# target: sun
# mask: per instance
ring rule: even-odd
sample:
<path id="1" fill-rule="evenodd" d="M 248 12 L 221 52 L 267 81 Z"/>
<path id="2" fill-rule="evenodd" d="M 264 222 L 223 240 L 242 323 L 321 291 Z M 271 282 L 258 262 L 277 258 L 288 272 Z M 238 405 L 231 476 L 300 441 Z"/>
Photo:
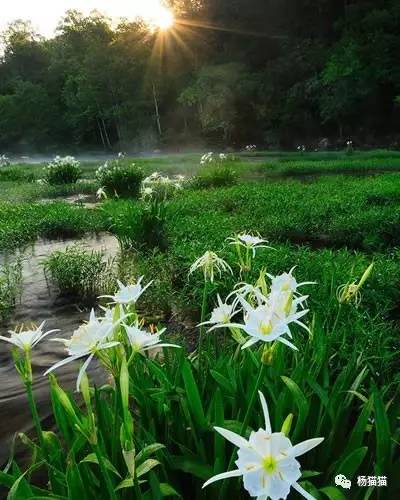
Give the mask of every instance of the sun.
<path id="1" fill-rule="evenodd" d="M 153 25 L 161 30 L 165 31 L 169 29 L 174 25 L 175 19 L 173 14 L 170 10 L 163 6 L 159 6 L 152 14 L 150 20 Z"/>

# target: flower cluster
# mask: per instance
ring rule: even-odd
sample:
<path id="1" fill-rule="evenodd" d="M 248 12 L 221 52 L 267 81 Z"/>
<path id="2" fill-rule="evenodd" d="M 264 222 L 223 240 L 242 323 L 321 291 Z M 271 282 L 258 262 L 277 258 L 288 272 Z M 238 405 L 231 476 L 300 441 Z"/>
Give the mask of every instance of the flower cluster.
<path id="1" fill-rule="evenodd" d="M 200 164 L 203 165 L 215 162 L 214 161 L 214 153 L 212 152 L 210 152 L 205 154 L 201 157 Z"/>
<path id="2" fill-rule="evenodd" d="M 157 199 L 159 201 L 164 201 L 174 195 L 179 190 L 183 189 L 186 179 L 184 175 L 177 175 L 172 178 L 157 172 L 155 172 L 144 179 L 142 185 L 141 193 L 142 199 L 147 200 Z"/>
<path id="3" fill-rule="evenodd" d="M 0 155 L 0 167 L 5 167 L 10 166 L 11 163 L 8 157 L 4 154 Z"/>
<path id="4" fill-rule="evenodd" d="M 115 295 L 102 297 L 110 299 L 109 307 L 102 308 L 104 315 L 100 318 L 96 317 L 94 310 L 91 311 L 89 321 L 78 328 L 69 339 L 52 339 L 65 345 L 67 357 L 56 364 L 46 371 L 45 375 L 71 362 L 87 357 L 80 370 L 77 380 L 76 388 L 79 392 L 82 379 L 91 361 L 96 357 L 113 373 L 113 358 L 106 353 L 111 349 L 120 346 L 126 350 L 127 358 L 131 360 L 135 354 L 143 353 L 151 349 L 165 347 L 180 347 L 176 345 L 162 343 L 160 336 L 165 330 L 150 332 L 146 331 L 143 327 L 144 322 L 139 319 L 135 306 L 140 297 L 153 282 L 143 286 L 143 276 L 134 284 L 125 286 L 118 281 L 119 289 Z"/>
<path id="5" fill-rule="evenodd" d="M 118 281 L 119 288 L 115 295 L 103 297 L 110 299 L 109 307 L 102 307 L 101 317 L 97 316 L 94 310 L 92 310 L 88 321 L 75 330 L 69 339 L 59 338 L 51 339 L 55 342 L 59 342 L 65 346 L 67 356 L 46 371 L 46 375 L 71 362 L 86 358 L 79 371 L 76 388 L 79 392 L 83 376 L 95 356 L 113 373 L 113 358 L 106 353 L 116 347 L 122 347 L 126 350 L 127 358 L 131 360 L 135 354 L 144 353 L 151 349 L 166 347 L 180 347 L 176 345 L 162 343 L 161 336 L 165 329 L 159 331 L 155 328 L 150 332 L 144 329 L 144 321 L 140 320 L 136 311 L 136 303 L 152 282 L 143 286 L 143 276 L 134 284 L 125 286 Z M 18 331 L 10 331 L 10 337 L 0 336 L 0 339 L 29 354 L 32 349 L 47 336 L 60 330 L 43 331 L 44 321 L 40 326 Z"/>
<path id="6" fill-rule="evenodd" d="M 211 314 L 211 319 L 204 324 L 212 324 L 211 330 L 219 328 L 229 328 L 232 332 L 233 336 L 236 337 L 236 329 L 243 331 L 249 338 L 242 344 L 242 350 L 259 342 L 270 343 L 276 341 L 280 342 L 297 351 L 296 346 L 291 342 L 292 336 L 290 325 L 296 324 L 308 331 L 307 326 L 299 320 L 309 312 L 305 307 L 305 303 L 308 297 L 300 294 L 298 290 L 301 286 L 313 283 L 309 282 L 297 283 L 292 270 L 288 273 L 284 273 L 277 276 L 267 275 L 270 279 L 270 285 L 268 288 L 263 277 L 256 286 L 245 283 L 239 285 L 227 298 L 226 302 L 222 302 L 218 296 L 218 305 Z M 242 315 L 243 321 L 232 321 L 233 316 Z"/>
<path id="7" fill-rule="evenodd" d="M 204 165 L 217 163 L 221 163 L 234 159 L 228 155 L 224 153 L 215 154 L 212 152 L 208 152 L 202 156 L 200 161 L 200 165 Z"/>
<path id="8" fill-rule="evenodd" d="M 109 175 L 111 172 L 115 172 L 118 170 L 119 166 L 119 162 L 117 161 L 113 161 L 111 162 L 107 161 L 97 169 L 95 175 L 96 179 L 100 182 L 100 185 L 103 181 L 104 177 Z"/>
<path id="9" fill-rule="evenodd" d="M 53 161 L 48 164 L 44 169 L 44 180 L 49 184 L 55 185 L 60 184 L 69 184 L 76 183 L 79 179 L 81 177 L 82 173 L 80 166 L 80 162 L 73 157 L 69 156 L 64 157 L 56 156 Z"/>
<path id="10" fill-rule="evenodd" d="M 348 140 L 346 143 L 346 152 L 349 156 L 350 155 L 353 153 L 353 142 L 352 140 Z"/>
<path id="11" fill-rule="evenodd" d="M 134 163 L 129 164 L 119 159 L 108 161 L 97 169 L 95 176 L 98 183 L 104 193 L 109 197 L 113 196 L 120 197 L 132 197 L 134 198 L 139 196 L 142 182 L 144 176 L 141 168 Z"/>

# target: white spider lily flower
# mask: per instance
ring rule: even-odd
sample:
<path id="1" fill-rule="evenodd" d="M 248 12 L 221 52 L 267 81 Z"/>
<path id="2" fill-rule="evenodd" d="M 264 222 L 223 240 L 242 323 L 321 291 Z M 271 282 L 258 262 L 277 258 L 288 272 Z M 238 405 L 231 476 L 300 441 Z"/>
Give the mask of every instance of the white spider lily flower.
<path id="1" fill-rule="evenodd" d="M 46 371 L 44 375 L 47 375 L 60 367 L 84 357 L 89 356 L 81 368 L 77 379 L 76 390 L 79 391 L 82 378 L 94 356 L 97 352 L 117 346 L 120 342 L 112 341 L 108 341 L 108 338 L 115 327 L 115 324 L 107 320 L 99 321 L 96 317 L 94 310 L 92 309 L 90 316 L 89 322 L 82 325 L 75 331 L 70 339 L 55 339 L 53 340 L 64 344 L 68 353 L 68 357 L 58 362 Z"/>
<path id="2" fill-rule="evenodd" d="M 98 298 L 108 298 L 112 299 L 112 303 L 118 304 L 125 305 L 135 304 L 148 287 L 154 282 L 150 281 L 146 286 L 142 287 L 142 281 L 145 276 L 141 276 L 136 284 L 124 286 L 118 279 L 117 281 L 119 288 L 118 292 L 114 296 L 108 295 L 101 296 Z"/>
<path id="3" fill-rule="evenodd" d="M 240 297 L 248 302 L 254 299 L 256 300 L 258 305 L 263 305 L 268 303 L 268 299 L 262 292 L 259 286 L 255 286 L 251 284 L 245 283 L 240 283 L 236 289 L 228 295 L 227 300 L 232 296 L 236 296 L 238 300 Z"/>
<path id="4" fill-rule="evenodd" d="M 239 448 L 236 463 L 237 469 L 219 474 L 210 478 L 203 486 L 203 488 L 217 481 L 234 477 L 242 477 L 244 487 L 251 497 L 255 497 L 259 500 L 278 500 L 287 498 L 292 488 L 308 500 L 312 500 L 314 498 L 296 482 L 301 478 L 301 467 L 296 458 L 311 450 L 320 444 L 325 438 L 316 438 L 305 441 L 293 446 L 290 440 L 281 432 L 272 432 L 267 403 L 262 393 L 258 392 L 264 415 L 265 428 L 257 431 L 252 431 L 248 440 L 233 432 L 219 427 L 213 427 L 217 432 L 230 442 Z"/>
<path id="5" fill-rule="evenodd" d="M 0 340 L 4 341 L 11 344 L 16 347 L 26 352 L 31 351 L 39 342 L 52 333 L 58 332 L 61 330 L 55 329 L 45 332 L 43 332 L 43 328 L 45 324 L 44 320 L 39 327 L 26 330 L 21 329 L 19 332 L 15 331 L 9 331 L 10 337 L 0 336 Z"/>
<path id="6" fill-rule="evenodd" d="M 261 248 L 272 248 L 264 244 L 269 242 L 268 241 L 258 236 L 255 236 L 251 234 L 247 234 L 243 233 L 244 234 L 239 234 L 234 237 L 227 238 L 231 244 L 235 245 L 239 245 L 247 249 L 252 251 L 253 257 L 255 257 L 256 253 L 256 249 Z"/>
<path id="7" fill-rule="evenodd" d="M 314 282 L 306 282 L 298 283 L 293 274 L 292 274 L 295 268 L 294 266 L 288 273 L 284 273 L 280 275 L 276 276 L 268 275 L 271 280 L 271 293 L 280 292 L 290 292 L 294 294 L 298 294 L 299 293 L 297 289 L 302 286 L 306 285 L 317 284 Z"/>
<path id="8" fill-rule="evenodd" d="M 103 199 L 107 199 L 107 195 L 104 189 L 102 187 L 98 189 L 96 193 L 96 198 L 99 200 Z"/>
<path id="9" fill-rule="evenodd" d="M 254 308 L 247 302 L 243 299 L 239 299 L 242 305 L 245 313 L 244 324 L 231 324 L 230 326 L 239 328 L 249 335 L 250 339 L 242 346 L 242 349 L 248 348 L 260 341 L 265 342 L 272 342 L 276 340 L 297 351 L 297 348 L 282 335 L 288 334 L 291 336 L 288 324 L 289 322 L 287 317 L 282 317 L 275 313 L 274 309 L 268 304 L 258 306 Z"/>
<path id="10" fill-rule="evenodd" d="M 309 332 L 309 328 L 303 323 L 298 320 L 306 315 L 310 311 L 304 308 L 304 304 L 308 297 L 309 296 L 301 296 L 299 297 L 295 296 L 290 292 L 279 292 L 281 293 L 273 292 L 268 297 L 268 305 L 273 311 L 275 315 L 283 320 L 287 323 L 287 332 L 291 338 L 292 337 L 289 328 L 289 323 L 296 323 L 304 329 Z"/>
<path id="11" fill-rule="evenodd" d="M 160 336 L 165 332 L 165 328 L 156 333 L 148 332 L 140 328 L 138 323 L 132 326 L 123 325 L 125 329 L 129 342 L 132 347 L 134 352 L 138 352 L 142 353 L 151 349 L 165 347 L 169 347 L 180 348 L 180 346 L 172 344 L 166 343 L 162 343 Z"/>
<path id="12" fill-rule="evenodd" d="M 218 272 L 219 276 L 221 276 L 223 272 L 229 272 L 232 274 L 234 273 L 228 263 L 222 259 L 215 253 L 211 251 L 207 251 L 205 254 L 195 261 L 191 267 L 189 271 L 189 275 L 190 275 L 200 268 L 203 272 L 205 281 L 209 280 L 212 284 L 214 282 L 215 272 Z"/>
<path id="13" fill-rule="evenodd" d="M 212 312 L 211 315 L 210 320 L 199 324 L 198 326 L 209 325 L 213 325 L 209 332 L 219 327 L 222 327 L 230 323 L 232 318 L 237 312 L 236 308 L 238 300 L 236 299 L 230 304 L 222 301 L 219 295 L 217 295 L 218 305 Z"/>

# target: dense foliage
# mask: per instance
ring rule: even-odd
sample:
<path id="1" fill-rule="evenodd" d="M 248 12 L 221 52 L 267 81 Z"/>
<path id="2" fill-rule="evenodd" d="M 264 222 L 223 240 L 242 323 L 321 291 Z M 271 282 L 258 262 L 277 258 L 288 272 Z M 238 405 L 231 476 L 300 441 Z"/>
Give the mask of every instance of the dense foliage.
<path id="1" fill-rule="evenodd" d="M 49 184 L 52 185 L 73 184 L 77 182 L 81 176 L 82 173 L 80 167 L 80 163 L 72 157 L 66 157 L 62 158 L 58 156 L 44 168 L 44 181 Z"/>
<path id="2" fill-rule="evenodd" d="M 112 291 L 115 285 L 115 262 L 111 259 L 106 259 L 104 253 L 100 251 L 90 251 L 78 245 L 68 246 L 64 251 L 58 251 L 54 252 L 44 260 L 43 264 L 46 275 L 57 285 L 61 293 L 66 294 L 73 295 L 75 300 L 79 299 L 90 302 L 99 295 Z"/>
<path id="3" fill-rule="evenodd" d="M 252 143 L 297 146 L 299 142 L 316 145 L 325 137 L 344 146 L 348 137 L 368 143 L 384 140 L 394 142 L 394 132 L 399 130 L 400 72 L 398 49 L 400 42 L 400 7 L 397 0 L 320 0 L 314 1 L 232 0 L 171 0 L 178 20 L 172 30 L 164 33 L 151 31 L 143 23 L 126 21 L 115 27 L 97 12 L 87 17 L 75 11 L 69 11 L 61 22 L 56 37 L 44 41 L 28 23 L 16 22 L 4 33 L 5 50 L 0 63 L 0 147 L 12 147 L 66 145 L 152 149 L 161 144 L 176 146 L 195 143 L 199 140 L 243 147 Z"/>
<path id="4" fill-rule="evenodd" d="M 114 160 L 106 163 L 97 170 L 96 175 L 96 179 L 104 191 L 108 196 L 127 197 L 137 198 L 139 196 L 142 182 L 144 175 L 140 167 L 136 166 L 134 163 L 130 164 L 124 164 L 118 160 Z"/>

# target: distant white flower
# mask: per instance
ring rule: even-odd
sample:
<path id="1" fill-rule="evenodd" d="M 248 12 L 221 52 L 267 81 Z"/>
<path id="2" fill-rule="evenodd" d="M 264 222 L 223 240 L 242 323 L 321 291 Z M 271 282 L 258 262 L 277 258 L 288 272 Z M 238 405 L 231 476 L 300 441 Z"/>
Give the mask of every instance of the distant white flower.
<path id="1" fill-rule="evenodd" d="M 180 348 L 180 346 L 172 344 L 166 343 L 162 343 L 160 336 L 165 332 L 165 328 L 156 333 L 148 332 L 140 328 L 138 322 L 132 326 L 124 325 L 125 330 L 129 341 L 132 347 L 134 352 L 138 352 L 142 353 L 151 349 L 165 347 L 169 347 Z"/>
<path id="2" fill-rule="evenodd" d="M 196 260 L 190 269 L 189 274 L 191 274 L 200 268 L 203 272 L 205 281 L 209 280 L 212 284 L 214 282 L 215 270 L 221 276 L 222 272 L 229 272 L 232 274 L 234 273 L 228 263 L 223 260 L 224 259 L 219 258 L 217 254 L 211 251 L 207 251 L 203 256 Z"/>
<path id="3" fill-rule="evenodd" d="M 150 187 L 144 187 L 142 191 L 142 195 L 145 197 L 151 197 L 154 192 L 154 190 Z"/>
<path id="4" fill-rule="evenodd" d="M 45 372 L 45 376 L 60 367 L 84 357 L 89 356 L 81 368 L 77 380 L 76 388 L 79 392 L 82 378 L 94 356 L 97 352 L 117 346 L 119 342 L 107 340 L 116 325 L 108 320 L 103 320 L 99 321 L 96 317 L 94 310 L 92 310 L 90 316 L 89 322 L 82 325 L 75 331 L 70 339 L 55 339 L 53 340 L 64 344 L 68 353 L 68 357 L 58 362 Z"/>
<path id="5" fill-rule="evenodd" d="M 104 189 L 102 187 L 98 189 L 96 193 L 96 197 L 98 200 L 103 199 L 107 199 L 107 195 Z"/>
<path id="6" fill-rule="evenodd" d="M 211 315 L 210 320 L 202 323 L 197 326 L 209 325 L 213 325 L 210 331 L 214 330 L 215 328 L 224 326 L 230 323 L 232 318 L 236 313 L 237 299 L 230 304 L 222 301 L 219 295 L 217 295 L 218 305 L 212 312 Z"/>
<path id="7" fill-rule="evenodd" d="M 214 161 L 214 153 L 212 152 L 210 152 L 205 154 L 201 157 L 200 164 L 202 164 L 203 165 L 209 163 L 213 163 Z"/>
<path id="8" fill-rule="evenodd" d="M 237 469 L 216 475 L 211 478 L 204 484 L 203 488 L 217 481 L 234 477 L 243 477 L 243 483 L 244 487 L 251 497 L 255 497 L 259 500 L 278 500 L 287 498 L 292 488 L 309 500 L 314 498 L 296 482 L 301 478 L 301 467 L 296 458 L 311 450 L 320 444 L 325 438 L 316 438 L 305 441 L 293 446 L 290 440 L 281 432 L 272 433 L 267 403 L 262 393 L 258 392 L 263 410 L 265 427 L 256 431 L 252 431 L 248 440 L 229 430 L 218 427 L 213 428 L 230 442 L 239 448 L 236 463 Z"/>
<path id="9" fill-rule="evenodd" d="M 0 167 L 6 167 L 10 165 L 11 163 L 8 157 L 4 154 L 0 155 Z"/>
<path id="10" fill-rule="evenodd" d="M 144 292 L 154 281 L 150 281 L 146 286 L 142 287 L 142 281 L 145 276 L 141 276 L 136 284 L 124 286 L 118 279 L 117 281 L 119 288 L 118 292 L 114 295 L 108 295 L 100 296 L 100 298 L 108 298 L 112 299 L 112 303 L 120 304 L 124 305 L 135 304 Z"/>
<path id="11" fill-rule="evenodd" d="M 59 331 L 58 329 L 54 329 L 43 333 L 43 328 L 45 324 L 45 320 L 40 326 L 35 329 L 22 330 L 18 332 L 9 330 L 10 337 L 0 336 L 0 340 L 7 342 L 24 351 L 28 352 L 38 344 L 42 340 L 46 337 L 51 334 Z"/>
<path id="12" fill-rule="evenodd" d="M 251 234 L 247 234 L 243 233 L 236 236 L 228 238 L 231 244 L 235 245 L 239 245 L 243 247 L 252 251 L 254 258 L 255 256 L 257 248 L 272 248 L 264 244 L 268 242 L 268 241 L 259 237 L 260 236 L 255 236 Z"/>

